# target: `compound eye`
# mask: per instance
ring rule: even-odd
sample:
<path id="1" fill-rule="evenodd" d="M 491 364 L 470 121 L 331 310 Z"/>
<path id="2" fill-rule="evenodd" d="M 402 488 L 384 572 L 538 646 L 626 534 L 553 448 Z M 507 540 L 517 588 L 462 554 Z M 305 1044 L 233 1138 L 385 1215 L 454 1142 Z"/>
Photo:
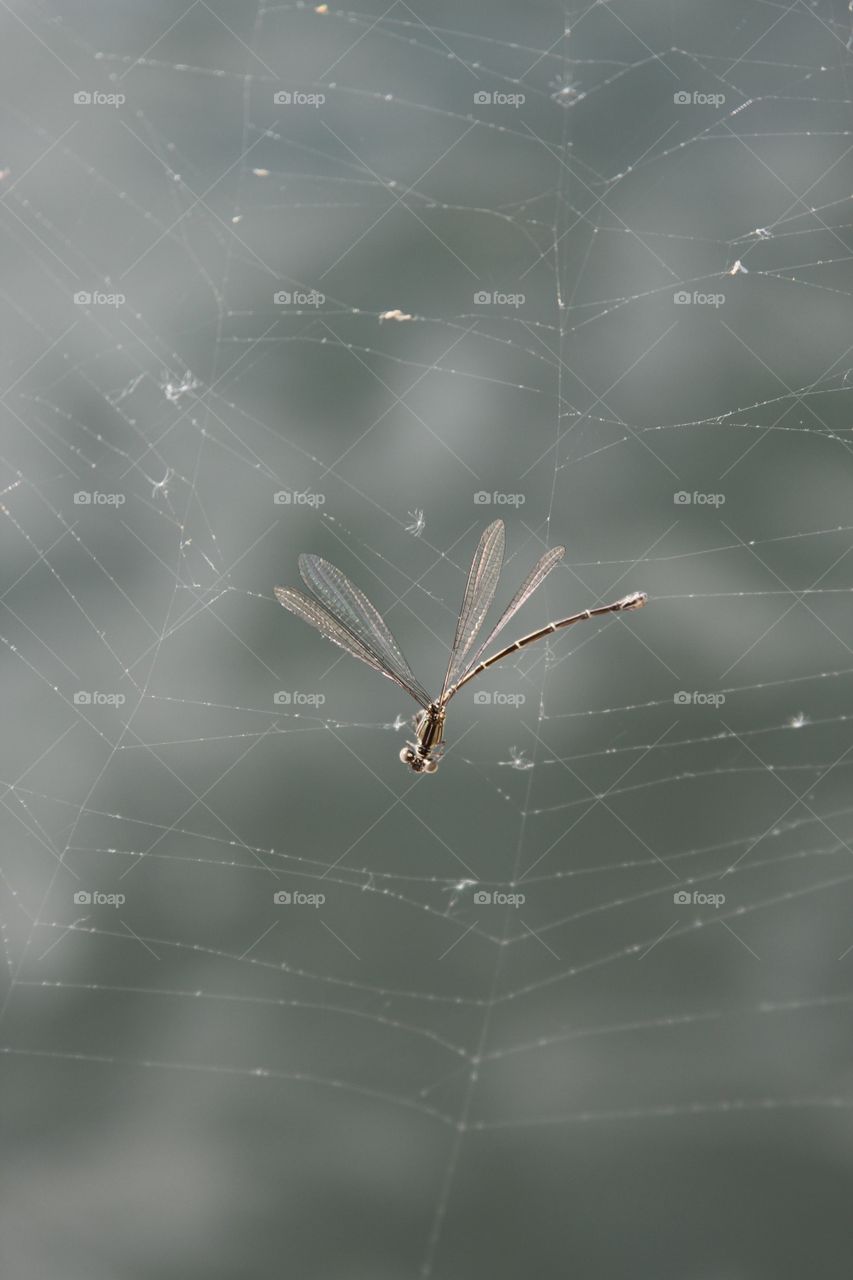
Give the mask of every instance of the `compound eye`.
<path id="1" fill-rule="evenodd" d="M 408 765 L 412 765 L 415 757 L 412 748 L 406 745 L 399 753 L 399 757 L 402 762 Z"/>
<path id="2" fill-rule="evenodd" d="M 434 773 L 437 771 L 438 765 L 437 761 L 428 758 L 423 765 L 423 770 L 428 773 Z"/>

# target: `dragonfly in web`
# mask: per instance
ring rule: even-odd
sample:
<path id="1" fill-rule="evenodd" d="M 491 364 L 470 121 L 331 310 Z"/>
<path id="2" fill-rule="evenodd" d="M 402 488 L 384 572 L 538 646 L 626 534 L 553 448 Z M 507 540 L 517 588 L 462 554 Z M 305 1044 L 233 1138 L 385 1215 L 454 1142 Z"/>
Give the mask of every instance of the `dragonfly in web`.
<path id="1" fill-rule="evenodd" d="M 299 558 L 300 573 L 312 596 L 288 587 L 274 588 L 279 603 L 318 630 L 321 634 L 398 685 L 418 703 L 421 709 L 415 721 L 415 739 L 400 751 L 400 759 L 418 773 L 435 773 L 443 749 L 445 717 L 448 703 L 463 686 L 496 663 L 553 632 L 588 619 L 641 608 L 648 602 L 645 592 L 635 592 L 609 603 L 551 622 L 485 658 L 481 657 L 566 553 L 561 545 L 545 552 L 517 590 L 486 639 L 477 646 L 477 638 L 496 591 L 503 561 L 505 534 L 503 520 L 496 520 L 484 530 L 470 569 L 440 696 L 432 698 L 415 676 L 386 623 L 364 594 L 338 569 L 318 556 L 302 554 Z"/>

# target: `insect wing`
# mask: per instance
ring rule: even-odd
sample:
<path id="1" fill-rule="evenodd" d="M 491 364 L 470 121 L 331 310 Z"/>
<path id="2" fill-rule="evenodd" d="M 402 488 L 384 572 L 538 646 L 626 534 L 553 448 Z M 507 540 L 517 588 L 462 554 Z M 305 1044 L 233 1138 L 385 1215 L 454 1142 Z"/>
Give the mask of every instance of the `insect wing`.
<path id="1" fill-rule="evenodd" d="M 464 667 L 466 658 L 476 638 L 485 616 L 492 602 L 500 575 L 504 552 L 505 534 L 503 520 L 496 520 L 485 529 L 473 559 L 467 582 L 441 696 L 451 686 Z"/>
<path id="2" fill-rule="evenodd" d="M 432 699 L 413 674 L 395 638 L 377 610 L 360 590 L 337 568 L 321 558 L 313 555 L 302 555 L 299 559 L 300 572 L 306 584 L 330 614 L 339 620 L 347 632 L 356 637 L 390 675 L 425 707 Z"/>
<path id="3" fill-rule="evenodd" d="M 565 547 L 558 546 L 544 553 L 522 584 L 487 637 L 478 647 L 467 664 L 466 671 L 474 667 L 483 653 L 497 637 L 511 619 L 529 599 L 555 565 L 562 559 L 565 553 Z"/>
<path id="4" fill-rule="evenodd" d="M 274 593 L 280 604 L 300 618 L 316 628 L 323 636 L 383 674 L 387 674 L 374 656 L 315 600 L 292 588 L 276 587 Z"/>

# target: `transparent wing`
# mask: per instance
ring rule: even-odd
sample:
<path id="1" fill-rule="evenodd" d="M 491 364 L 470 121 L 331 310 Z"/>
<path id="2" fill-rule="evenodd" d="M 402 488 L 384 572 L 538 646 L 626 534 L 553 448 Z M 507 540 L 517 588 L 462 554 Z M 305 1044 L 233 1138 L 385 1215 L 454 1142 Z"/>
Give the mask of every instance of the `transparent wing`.
<path id="1" fill-rule="evenodd" d="M 407 680 L 400 678 L 397 673 L 389 669 L 379 655 L 354 634 L 317 601 L 292 588 L 276 587 L 274 593 L 280 604 L 317 629 L 322 635 L 400 686 L 422 706 L 426 706 L 430 701 L 416 681 L 411 686 Z"/>
<path id="2" fill-rule="evenodd" d="M 544 553 L 522 584 L 487 637 L 470 657 L 466 665 L 466 672 L 475 666 L 483 653 L 492 643 L 510 620 L 527 601 L 539 586 L 554 566 L 563 558 L 565 551 L 564 546 L 558 546 Z"/>
<path id="3" fill-rule="evenodd" d="M 307 586 L 333 616 L 377 658 L 384 669 L 424 705 L 428 705 L 431 699 L 412 672 L 398 644 L 380 614 L 364 594 L 340 570 L 321 558 L 313 555 L 300 555 L 299 560 L 300 573 Z"/>
<path id="4" fill-rule="evenodd" d="M 465 662 L 493 599 L 500 575 L 504 552 L 505 534 L 503 520 L 496 520 L 484 530 L 470 569 L 446 674 L 442 689 L 442 695 L 454 682 L 465 666 Z"/>

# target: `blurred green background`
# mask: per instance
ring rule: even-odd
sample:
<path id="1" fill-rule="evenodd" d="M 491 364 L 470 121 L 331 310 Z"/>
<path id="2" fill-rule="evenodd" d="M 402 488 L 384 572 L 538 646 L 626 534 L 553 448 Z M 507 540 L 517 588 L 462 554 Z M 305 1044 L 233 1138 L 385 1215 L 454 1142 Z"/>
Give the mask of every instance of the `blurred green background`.
<path id="1" fill-rule="evenodd" d="M 2 891 L 6 964 L 0 1032 L 7 1139 L 0 1228 L 14 1280 L 156 1280 L 297 1275 L 309 1280 L 555 1276 L 757 1280 L 849 1274 L 851 913 L 850 698 L 851 85 L 848 5 L 638 0 L 569 9 L 537 2 L 257 6 L 235 0 L 55 5 L 10 0 L 3 13 L 2 296 Z M 416 779 L 398 763 L 413 704 L 276 606 L 272 586 L 298 583 L 299 552 L 327 555 L 376 601 L 423 683 L 438 690 L 469 560 L 485 522 L 507 520 L 504 602 L 545 547 L 565 543 L 568 555 L 521 617 L 515 633 L 640 588 L 652 597 L 645 611 L 568 631 L 488 673 L 451 704 L 447 755 L 436 777 Z"/>

